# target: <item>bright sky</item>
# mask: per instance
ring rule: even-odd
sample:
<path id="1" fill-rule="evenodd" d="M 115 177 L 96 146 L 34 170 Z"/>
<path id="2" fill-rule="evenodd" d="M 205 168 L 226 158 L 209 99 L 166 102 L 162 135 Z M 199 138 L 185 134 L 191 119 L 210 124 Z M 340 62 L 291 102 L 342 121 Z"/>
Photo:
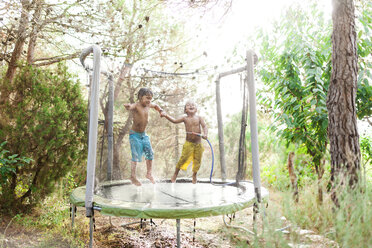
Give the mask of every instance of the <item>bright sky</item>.
<path id="1" fill-rule="evenodd" d="M 227 14 L 223 16 L 223 11 L 222 6 L 217 6 L 205 14 L 202 19 L 191 20 L 190 26 L 195 27 L 194 21 L 203 25 L 203 31 L 199 38 L 203 40 L 207 50 L 209 50 L 208 54 L 213 62 L 224 57 L 224 53 L 232 50 L 237 43 L 247 37 L 247 35 L 252 34 L 256 27 L 268 27 L 274 19 L 278 19 L 283 9 L 294 4 L 300 4 L 305 5 L 312 1 L 294 0 L 232 0 L 232 4 L 231 8 Z M 331 0 L 318 0 L 323 6 L 325 13 L 331 15 Z M 228 0 L 220 0 L 220 2 L 225 2 Z"/>
<path id="2" fill-rule="evenodd" d="M 194 30 L 196 39 L 201 41 L 199 48 L 201 53 L 206 51 L 208 56 L 203 58 L 199 61 L 201 65 L 206 65 L 210 68 L 219 64 L 218 73 L 243 66 L 238 64 L 232 64 L 222 67 L 219 65 L 226 64 L 226 58 L 230 57 L 234 48 L 239 48 L 238 43 L 247 43 L 247 37 L 258 27 L 266 28 L 270 26 L 273 20 L 279 18 L 283 9 L 294 4 L 308 4 L 312 1 L 294 0 L 232 0 L 232 6 L 228 13 L 224 14 L 224 8 L 217 6 L 206 12 L 200 14 L 201 18 L 195 14 L 193 20 L 186 16 L 188 25 L 191 33 L 198 23 L 202 25 L 201 30 Z M 241 111 L 242 99 L 240 92 L 240 85 L 238 76 L 230 76 L 221 80 L 222 103 L 222 111 L 224 116 Z M 324 9 L 325 14 L 331 16 L 331 0 L 317 0 Z M 244 56 L 246 51 L 237 51 Z M 225 0 L 220 0 L 220 2 L 228 2 Z"/>

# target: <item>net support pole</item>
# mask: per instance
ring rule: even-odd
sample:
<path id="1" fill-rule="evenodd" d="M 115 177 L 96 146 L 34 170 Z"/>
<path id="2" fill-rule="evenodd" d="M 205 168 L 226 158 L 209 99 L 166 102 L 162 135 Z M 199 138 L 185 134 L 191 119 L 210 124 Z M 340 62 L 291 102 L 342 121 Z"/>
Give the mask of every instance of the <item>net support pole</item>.
<path id="1" fill-rule="evenodd" d="M 96 157 L 97 145 L 98 123 L 98 114 L 99 92 L 100 65 L 101 50 L 99 46 L 93 45 L 82 51 L 80 58 L 81 63 L 85 67 L 84 60 L 89 54 L 93 52 L 93 78 L 90 91 L 89 121 L 88 150 L 87 170 L 86 189 L 85 201 L 86 215 L 87 217 L 91 217 L 93 214 L 93 201 L 94 183 L 95 175 Z"/>
<path id="2" fill-rule="evenodd" d="M 261 202 L 261 183 L 260 176 L 259 157 L 258 136 L 257 123 L 256 100 L 256 92 L 254 78 L 253 63 L 254 65 L 254 53 L 252 50 L 248 50 L 246 55 L 247 65 L 247 78 L 248 82 L 249 100 L 250 125 L 251 135 L 251 139 L 252 161 L 253 180 L 255 191 L 257 202 Z"/>
<path id="3" fill-rule="evenodd" d="M 180 241 L 180 219 L 176 219 L 177 236 L 177 248 L 181 248 Z"/>
<path id="4" fill-rule="evenodd" d="M 226 180 L 226 172 L 225 159 L 224 142 L 223 125 L 222 118 L 221 103 L 220 84 L 220 76 L 219 76 L 216 81 L 216 98 L 217 114 L 218 130 L 219 144 L 220 158 L 221 174 L 221 178 L 224 183 Z"/>
<path id="5" fill-rule="evenodd" d="M 113 157 L 113 112 L 114 94 L 113 77 L 110 73 L 108 77 L 109 85 L 108 106 L 108 152 L 107 173 L 107 180 L 110 181 L 112 180 Z"/>
<path id="6" fill-rule="evenodd" d="M 216 82 L 216 95 L 217 117 L 218 126 L 219 146 L 220 156 L 221 174 L 221 178 L 224 183 L 226 180 L 226 170 L 225 153 L 224 144 L 223 123 L 222 119 L 221 102 L 220 83 L 220 79 L 227 76 L 245 71 L 246 70 L 246 66 L 224 72 L 220 73 L 217 78 Z"/>

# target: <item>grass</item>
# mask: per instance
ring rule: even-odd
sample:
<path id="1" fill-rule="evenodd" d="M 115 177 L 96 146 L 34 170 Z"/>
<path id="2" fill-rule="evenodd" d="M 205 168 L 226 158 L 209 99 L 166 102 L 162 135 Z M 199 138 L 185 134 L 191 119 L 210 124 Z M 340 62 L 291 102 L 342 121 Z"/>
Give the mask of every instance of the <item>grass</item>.
<path id="1" fill-rule="evenodd" d="M 87 228 L 76 228 L 72 230 L 70 227 L 71 226 L 70 215 L 68 205 L 66 200 L 54 195 L 54 196 L 46 199 L 43 204 L 32 211 L 32 214 L 20 214 L 13 216 L 9 222 L 8 220 L 8 238 L 12 233 L 15 234 L 22 232 L 29 233 L 34 240 L 32 242 L 21 244 L 21 241 L 16 238 L 12 240 L 14 247 L 52 248 L 53 247 L 59 248 L 66 247 L 84 247 L 87 237 L 86 232 Z M 86 219 L 81 219 L 77 224 L 80 226 L 88 226 Z M 6 246 L 3 241 L 1 248 Z M 2 234 L 2 241 L 6 238 Z"/>
<path id="2" fill-rule="evenodd" d="M 281 209 L 284 216 L 292 225 L 302 229 L 312 230 L 326 239 L 335 241 L 341 247 L 370 247 L 372 243 L 372 188 L 370 182 L 364 190 L 358 189 L 347 192 L 346 190 L 340 194 L 340 208 L 336 208 L 328 195 L 324 194 L 324 200 L 322 204 L 318 204 L 318 198 L 317 194 L 318 186 L 315 184 L 305 186 L 300 193 L 300 199 L 298 203 L 293 202 L 291 192 L 281 192 Z M 288 238 L 297 243 L 298 238 L 294 232 Z M 272 236 L 269 234 L 263 236 L 265 240 L 273 240 Z M 275 237 L 274 240 L 280 240 L 280 237 Z M 276 227 L 279 225 L 271 225 Z"/>

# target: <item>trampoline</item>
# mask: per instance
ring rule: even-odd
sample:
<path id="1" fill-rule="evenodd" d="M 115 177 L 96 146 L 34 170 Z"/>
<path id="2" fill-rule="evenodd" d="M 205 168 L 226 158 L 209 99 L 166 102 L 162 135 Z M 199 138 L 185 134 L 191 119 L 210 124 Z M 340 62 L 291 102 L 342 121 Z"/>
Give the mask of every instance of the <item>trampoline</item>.
<path id="1" fill-rule="evenodd" d="M 180 219 L 187 219 L 231 214 L 261 202 L 268 197 L 269 193 L 265 188 L 261 187 L 259 165 L 256 111 L 255 106 L 255 92 L 253 76 L 253 54 L 249 51 L 247 55 L 247 65 L 231 72 L 219 74 L 219 78 L 237 72 L 247 70 L 247 77 L 249 82 L 251 131 L 252 163 L 253 182 L 244 181 L 237 177 L 236 181 L 227 180 L 224 173 L 224 158 L 220 155 L 222 181 L 212 181 L 214 158 L 212 146 L 208 140 L 212 153 L 212 167 L 209 179 L 200 179 L 193 185 L 190 179 L 177 179 L 176 183 L 171 183 L 169 179 L 152 184 L 148 180 L 144 180 L 141 187 L 135 186 L 129 180 L 111 181 L 112 165 L 112 135 L 113 92 L 109 93 L 109 111 L 112 115 L 109 119 L 108 136 L 109 141 L 108 148 L 107 181 L 95 185 L 95 175 L 97 150 L 99 82 L 100 76 L 100 62 L 101 50 L 98 46 L 94 45 L 82 51 L 80 58 L 82 65 L 86 68 L 84 61 L 88 54 L 93 53 L 93 74 L 90 92 L 88 152 L 86 186 L 77 188 L 70 194 L 72 226 L 74 222 L 76 207 L 84 207 L 86 211 L 86 217 L 90 218 L 90 236 L 89 247 L 93 246 L 94 212 L 99 211 L 104 215 L 145 219 L 177 219 L 177 247 L 180 247 Z M 223 154 L 223 135 L 219 135 L 222 130 L 221 120 L 218 125 L 220 148 L 220 154 Z M 112 89 L 112 76 L 109 75 L 110 89 Z M 217 98 L 219 98 L 219 84 L 217 79 Z M 245 140 L 245 128 L 241 139 Z M 216 109 L 220 109 L 218 103 Z M 245 123 L 241 125 L 245 127 Z"/>
<path id="2" fill-rule="evenodd" d="M 142 186 L 138 187 L 134 185 L 128 180 L 114 181 L 100 185 L 99 189 L 94 196 L 94 206 L 100 209 L 101 213 L 106 215 L 136 218 L 151 219 L 176 219 L 195 218 L 231 214 L 251 206 L 255 202 L 254 186 L 252 182 L 241 182 L 237 185 L 233 183 L 225 185 L 221 185 L 217 183 L 211 184 L 208 179 L 199 179 L 197 184 L 192 184 L 190 179 L 181 179 L 174 183 L 167 181 L 162 181 L 155 184 L 147 183 L 144 181 Z M 85 203 L 85 194 L 86 186 L 77 188 L 73 191 L 70 197 L 72 205 L 84 207 Z M 266 189 L 262 188 L 262 197 L 265 198 L 269 195 Z"/>

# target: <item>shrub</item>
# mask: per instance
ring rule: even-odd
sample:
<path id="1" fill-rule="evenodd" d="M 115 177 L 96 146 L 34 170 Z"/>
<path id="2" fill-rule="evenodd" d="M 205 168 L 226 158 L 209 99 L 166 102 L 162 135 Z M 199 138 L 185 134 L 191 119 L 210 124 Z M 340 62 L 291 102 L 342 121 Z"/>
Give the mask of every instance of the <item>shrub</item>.
<path id="1" fill-rule="evenodd" d="M 12 175 L 16 173 L 16 169 L 22 167 L 26 164 L 29 164 L 32 159 L 25 157 L 21 157 L 17 155 L 19 154 L 9 154 L 9 151 L 4 148 L 7 142 L 5 141 L 0 144 L 0 194 L 1 194 L 3 185 L 7 184 L 8 180 L 8 179 L 12 177 Z"/>
<path id="2" fill-rule="evenodd" d="M 79 84 L 75 83 L 72 76 L 68 73 L 65 66 L 60 63 L 54 71 L 37 69 L 27 65 L 20 70 L 11 84 L 4 80 L 0 80 L 0 86 L 1 92 L 10 92 L 8 101 L 1 104 L 0 109 L 1 114 L 0 127 L 0 140 L 7 140 L 7 146 L 12 154 L 17 154 L 21 157 L 29 157 L 33 160 L 20 166 L 13 167 L 13 171 L 2 185 L 0 197 L 0 208 L 5 209 L 20 210 L 34 205 L 53 191 L 58 180 L 62 178 L 75 166 L 81 165 L 86 156 L 86 136 L 87 118 L 86 104 L 82 98 Z"/>

